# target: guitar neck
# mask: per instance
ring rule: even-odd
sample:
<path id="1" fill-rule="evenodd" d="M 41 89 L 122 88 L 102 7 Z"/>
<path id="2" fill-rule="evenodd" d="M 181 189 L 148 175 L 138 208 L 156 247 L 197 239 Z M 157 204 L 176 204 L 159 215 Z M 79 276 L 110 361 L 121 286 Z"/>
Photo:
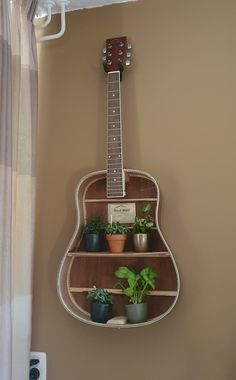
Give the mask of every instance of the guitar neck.
<path id="1" fill-rule="evenodd" d="M 121 112 L 121 104 L 120 81 L 120 71 L 113 71 L 107 73 L 107 197 L 116 197 L 120 198 L 125 196 L 125 186 L 123 166 L 122 137 Z"/>

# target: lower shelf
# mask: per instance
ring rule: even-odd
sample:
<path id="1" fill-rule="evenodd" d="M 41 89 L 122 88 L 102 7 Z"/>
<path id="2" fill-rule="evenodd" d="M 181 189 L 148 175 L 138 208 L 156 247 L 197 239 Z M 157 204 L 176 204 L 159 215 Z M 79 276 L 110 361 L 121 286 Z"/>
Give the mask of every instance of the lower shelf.
<path id="1" fill-rule="evenodd" d="M 170 257 L 170 256 L 169 252 L 146 252 L 142 253 L 132 252 L 112 253 L 107 251 L 108 252 L 92 252 L 80 251 L 78 252 L 69 252 L 68 251 L 67 256 L 76 257 L 88 257 L 93 258 L 100 257 L 115 258 L 113 257 L 120 258 L 118 257 L 134 258 L 138 257 L 155 258 L 166 258 Z"/>
<path id="2" fill-rule="evenodd" d="M 158 290 L 160 291 L 151 291 L 150 290 L 149 295 L 154 296 L 165 296 L 169 297 L 173 296 L 174 298 L 177 294 L 177 291 L 162 291 Z M 70 287 L 69 290 L 70 292 L 75 293 L 81 293 L 90 291 L 94 288 L 89 287 L 85 288 L 75 287 Z M 106 290 L 110 293 L 114 294 L 118 294 L 122 295 L 123 294 L 121 289 L 112 289 L 106 288 Z"/>

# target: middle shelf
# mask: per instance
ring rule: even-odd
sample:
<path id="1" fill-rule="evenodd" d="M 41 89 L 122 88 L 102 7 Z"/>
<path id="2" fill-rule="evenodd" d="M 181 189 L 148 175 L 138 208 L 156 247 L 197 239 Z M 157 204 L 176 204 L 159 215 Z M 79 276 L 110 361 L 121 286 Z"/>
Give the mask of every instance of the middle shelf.
<path id="1" fill-rule="evenodd" d="M 170 257 L 170 256 L 169 252 L 148 252 L 140 253 L 134 252 L 128 251 L 130 252 L 115 253 L 111 253 L 107 251 L 97 252 L 93 252 L 79 251 L 77 252 L 69 252 L 68 251 L 67 256 L 81 257 L 111 257 L 109 258 L 118 257 L 146 257 L 151 258 L 149 257 L 158 258 L 166 258 Z"/>

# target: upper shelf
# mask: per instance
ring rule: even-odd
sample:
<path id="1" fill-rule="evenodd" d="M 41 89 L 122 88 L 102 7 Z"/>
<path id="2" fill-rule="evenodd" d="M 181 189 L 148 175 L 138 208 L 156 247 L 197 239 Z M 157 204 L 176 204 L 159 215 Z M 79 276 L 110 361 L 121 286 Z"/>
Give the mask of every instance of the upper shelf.
<path id="1" fill-rule="evenodd" d="M 108 252 L 92 252 L 80 251 L 78 252 L 68 252 L 67 254 L 68 256 L 81 257 L 111 257 L 109 258 L 118 257 L 148 257 L 163 258 L 170 257 L 170 256 L 169 252 L 146 252 L 142 253 L 132 252 L 112 253 Z"/>
<path id="2" fill-rule="evenodd" d="M 156 198 L 148 198 L 142 197 L 144 198 L 129 198 L 125 199 L 121 198 L 95 198 L 87 199 L 86 198 L 85 203 L 109 203 L 113 202 L 118 203 L 123 202 L 121 203 L 138 202 L 156 202 L 159 200 Z"/>

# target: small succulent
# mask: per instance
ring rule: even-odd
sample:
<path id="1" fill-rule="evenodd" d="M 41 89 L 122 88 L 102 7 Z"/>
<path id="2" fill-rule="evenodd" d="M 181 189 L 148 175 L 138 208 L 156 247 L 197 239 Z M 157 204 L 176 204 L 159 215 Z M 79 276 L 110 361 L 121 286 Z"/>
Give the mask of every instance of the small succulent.
<path id="1" fill-rule="evenodd" d="M 107 235 L 118 234 L 126 234 L 128 232 L 128 228 L 127 227 L 123 225 L 118 222 L 113 222 L 110 224 L 111 223 L 106 224 L 105 229 L 105 231 Z"/>
<path id="2" fill-rule="evenodd" d="M 88 297 L 91 301 L 100 303 L 105 304 L 112 304 L 112 295 L 106 290 L 102 288 L 97 288 L 95 285 L 92 290 L 88 292 Z"/>
<path id="3" fill-rule="evenodd" d="M 84 227 L 84 233 L 87 234 L 95 234 L 99 233 L 104 226 L 104 224 L 99 216 L 96 217 L 91 219 L 90 219 Z"/>

